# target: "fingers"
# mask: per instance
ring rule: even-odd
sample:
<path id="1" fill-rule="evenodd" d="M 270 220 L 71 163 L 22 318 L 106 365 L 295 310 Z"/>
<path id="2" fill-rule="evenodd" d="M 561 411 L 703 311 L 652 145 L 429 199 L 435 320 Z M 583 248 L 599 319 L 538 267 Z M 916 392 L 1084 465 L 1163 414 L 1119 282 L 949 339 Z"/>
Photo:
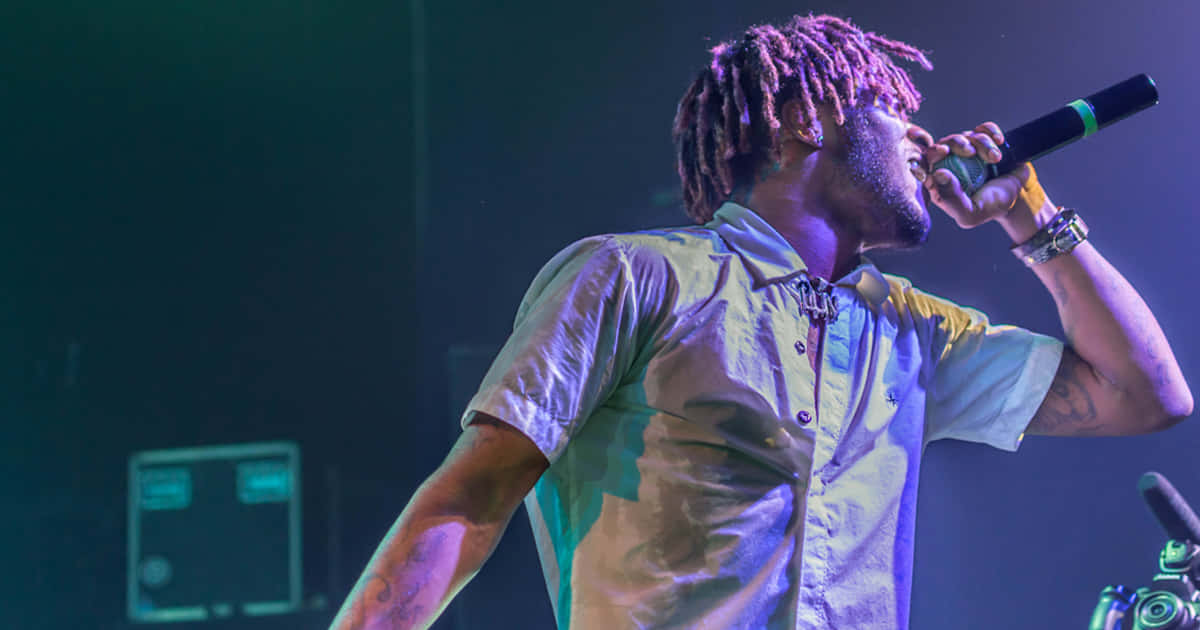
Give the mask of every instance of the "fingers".
<path id="1" fill-rule="evenodd" d="M 939 153 L 936 157 L 927 154 L 930 161 L 935 162 L 952 153 L 961 157 L 966 158 L 977 156 L 986 163 L 996 163 L 1003 157 L 999 148 L 1004 142 L 1004 135 L 994 122 L 986 122 L 979 125 L 974 130 L 946 136 L 928 148 L 933 149 L 938 148 L 945 153 Z"/>
<path id="2" fill-rule="evenodd" d="M 960 227 L 969 228 L 986 222 L 1011 210 L 1015 202 L 1031 184 L 1036 187 L 1036 177 L 1029 164 L 1021 164 L 1007 174 L 989 181 L 972 195 L 968 195 L 963 191 L 959 181 L 949 169 L 936 168 L 922 183 L 931 201 L 948 214 Z M 977 158 L 988 164 L 999 162 L 1003 157 L 1000 148 L 1005 142 L 1003 133 L 994 122 L 985 122 L 970 130 L 948 135 L 923 149 L 927 164 L 934 165 L 951 154 L 964 158 Z"/>
<path id="3" fill-rule="evenodd" d="M 944 144 L 934 144 L 924 150 L 924 157 L 926 164 L 926 168 L 930 167 L 945 158 L 950 154 L 950 148 Z"/>
<path id="4" fill-rule="evenodd" d="M 923 128 L 915 124 L 910 126 L 906 132 L 908 136 L 916 145 L 922 149 L 928 148 L 934 144 L 934 140 L 929 132 Z"/>
<path id="5" fill-rule="evenodd" d="M 941 139 L 938 143 L 947 147 L 949 151 L 961 157 L 966 158 L 977 156 L 986 163 L 994 163 L 999 161 L 1002 156 L 997 144 L 991 135 L 985 132 L 975 132 L 967 131 L 957 134 L 952 134 Z"/>
<path id="6" fill-rule="evenodd" d="M 995 122 L 988 121 L 977 126 L 973 131 L 986 134 L 990 136 L 996 145 L 1001 145 L 1005 142 L 1003 133 Z"/>
<path id="7" fill-rule="evenodd" d="M 980 132 L 969 132 L 964 134 L 970 141 L 978 155 L 983 158 L 986 163 L 993 163 L 997 162 L 1001 159 L 1002 155 L 997 145 L 988 133 Z"/>
<path id="8" fill-rule="evenodd" d="M 952 208 L 961 212 L 968 211 L 974 207 L 973 200 L 965 194 L 958 179 L 947 169 L 936 169 L 930 177 L 925 180 L 924 184 L 931 197 L 939 206 Z"/>
<path id="9" fill-rule="evenodd" d="M 952 153 L 961 157 L 972 157 L 976 155 L 976 151 L 975 147 L 967 137 L 962 133 L 949 135 L 939 140 L 938 144 L 945 145 Z"/>

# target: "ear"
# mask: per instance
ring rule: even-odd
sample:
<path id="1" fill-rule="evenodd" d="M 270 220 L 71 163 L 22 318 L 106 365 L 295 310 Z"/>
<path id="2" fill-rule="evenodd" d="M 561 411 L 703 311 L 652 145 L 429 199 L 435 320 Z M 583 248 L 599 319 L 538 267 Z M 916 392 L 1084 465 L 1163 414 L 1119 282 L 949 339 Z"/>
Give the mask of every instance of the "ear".
<path id="1" fill-rule="evenodd" d="M 781 123 L 783 132 L 787 139 L 798 140 L 813 149 L 819 149 L 823 146 L 824 138 L 823 126 L 819 117 L 815 119 L 809 124 L 805 125 L 804 105 L 799 99 L 793 98 L 785 102 L 781 110 L 782 119 Z"/>

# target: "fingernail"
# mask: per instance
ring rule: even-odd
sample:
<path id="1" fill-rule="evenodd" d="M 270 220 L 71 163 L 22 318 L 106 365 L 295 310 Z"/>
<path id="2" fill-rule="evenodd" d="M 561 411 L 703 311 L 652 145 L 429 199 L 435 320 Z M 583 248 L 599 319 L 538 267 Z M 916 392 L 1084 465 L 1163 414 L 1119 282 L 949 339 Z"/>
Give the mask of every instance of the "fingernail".
<path id="1" fill-rule="evenodd" d="M 937 183 L 944 185 L 950 183 L 950 178 L 949 174 L 942 170 L 934 172 L 934 178 Z"/>

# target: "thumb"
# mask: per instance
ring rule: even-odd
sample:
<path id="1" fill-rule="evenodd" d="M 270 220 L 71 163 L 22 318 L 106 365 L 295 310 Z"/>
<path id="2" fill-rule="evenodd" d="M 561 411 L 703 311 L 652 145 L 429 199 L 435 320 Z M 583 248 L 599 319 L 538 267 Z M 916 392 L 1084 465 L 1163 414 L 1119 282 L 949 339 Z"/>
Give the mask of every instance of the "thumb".
<path id="1" fill-rule="evenodd" d="M 963 210 L 969 210 L 972 206 L 972 201 L 962 189 L 960 182 L 948 169 L 942 168 L 935 171 L 927 181 L 932 196 L 941 205 Z"/>
<path id="2" fill-rule="evenodd" d="M 1024 187 L 1028 184 L 1031 179 L 1031 177 L 1036 184 L 1036 176 L 1032 164 L 1029 162 L 1024 162 L 1011 172 L 1010 175 L 1015 176 L 1018 180 L 1021 186 Z"/>
<path id="3" fill-rule="evenodd" d="M 1019 176 L 1014 172 L 996 178 L 988 182 L 978 191 L 973 196 L 972 200 L 976 208 L 988 212 L 1000 210 L 1007 210 L 1011 208 L 1021 192 L 1022 188 L 1022 182 Z"/>

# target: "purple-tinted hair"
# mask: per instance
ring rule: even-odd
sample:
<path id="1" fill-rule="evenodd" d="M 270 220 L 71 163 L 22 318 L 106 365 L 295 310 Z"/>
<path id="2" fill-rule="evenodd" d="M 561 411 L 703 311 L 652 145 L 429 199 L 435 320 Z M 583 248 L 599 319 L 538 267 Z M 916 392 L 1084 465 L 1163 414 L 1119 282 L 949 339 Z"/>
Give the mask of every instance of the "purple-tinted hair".
<path id="1" fill-rule="evenodd" d="M 907 73 L 893 63 L 892 56 L 918 63 L 927 70 L 933 67 L 923 53 L 910 45 L 861 30 L 840 17 L 796 16 L 784 26 L 762 25 L 751 27 L 740 41 L 722 43 L 711 49 L 711 64 L 700 72 L 679 102 L 673 132 L 684 202 L 689 215 L 698 223 L 705 223 L 738 186 L 747 183 L 767 160 L 778 160 L 777 131 L 781 128 L 775 105 L 797 96 L 803 102 L 805 128 L 818 118 L 817 106 L 822 103 L 832 106 L 837 124 L 845 123 L 844 107 L 852 107 L 864 96 L 880 99 L 904 116 L 918 109 L 921 97 Z"/>

